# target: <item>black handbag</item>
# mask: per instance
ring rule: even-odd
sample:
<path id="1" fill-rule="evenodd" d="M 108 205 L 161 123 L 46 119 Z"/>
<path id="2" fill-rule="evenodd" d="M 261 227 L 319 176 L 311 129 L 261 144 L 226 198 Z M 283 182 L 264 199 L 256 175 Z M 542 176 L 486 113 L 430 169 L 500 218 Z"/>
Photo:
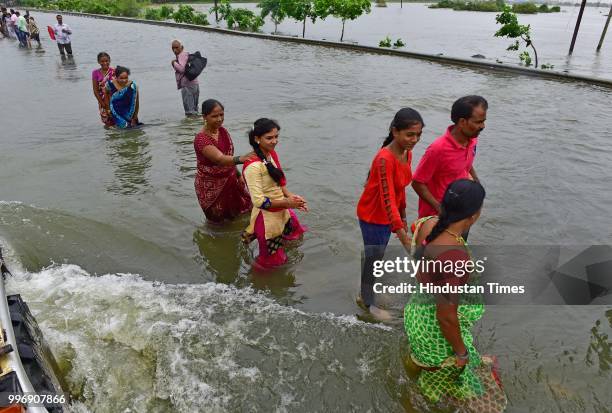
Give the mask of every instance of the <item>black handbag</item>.
<path id="1" fill-rule="evenodd" d="M 187 62 L 184 73 L 185 77 L 191 81 L 197 78 L 203 71 L 207 64 L 207 58 L 202 56 L 198 50 L 194 53 L 189 55 Z"/>

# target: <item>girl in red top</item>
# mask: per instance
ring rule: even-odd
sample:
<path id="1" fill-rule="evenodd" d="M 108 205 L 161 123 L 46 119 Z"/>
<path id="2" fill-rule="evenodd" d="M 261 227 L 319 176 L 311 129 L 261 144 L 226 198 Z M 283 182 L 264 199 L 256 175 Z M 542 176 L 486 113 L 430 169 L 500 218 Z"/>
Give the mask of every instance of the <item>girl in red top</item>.
<path id="1" fill-rule="evenodd" d="M 373 287 L 374 283 L 373 268 L 374 262 L 382 259 L 392 231 L 396 234 L 403 245 L 409 250 L 411 241 L 407 233 L 405 187 L 410 184 L 412 177 L 411 169 L 412 149 L 420 139 L 424 125 L 422 117 L 415 109 L 404 108 L 397 112 L 390 126 L 388 135 L 373 161 L 363 193 L 358 203 L 357 212 L 362 233 L 365 249 L 361 278 L 361 301 L 374 317 L 384 319 L 390 318 L 389 314 L 374 305 L 374 296 Z"/>

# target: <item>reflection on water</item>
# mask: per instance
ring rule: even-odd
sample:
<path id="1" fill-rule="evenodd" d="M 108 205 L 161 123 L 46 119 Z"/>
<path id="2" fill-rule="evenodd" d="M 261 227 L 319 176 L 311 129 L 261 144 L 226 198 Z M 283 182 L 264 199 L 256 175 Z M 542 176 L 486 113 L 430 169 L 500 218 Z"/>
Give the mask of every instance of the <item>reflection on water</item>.
<path id="1" fill-rule="evenodd" d="M 58 80 L 76 81 L 81 78 L 81 74 L 79 70 L 76 62 L 73 56 L 60 56 L 60 60 L 56 64 L 56 76 Z"/>
<path id="2" fill-rule="evenodd" d="M 116 180 L 107 187 L 108 191 L 120 194 L 129 195 L 142 192 L 150 186 L 146 176 L 148 170 L 152 164 L 152 157 L 149 151 L 149 143 L 145 132 L 140 129 L 130 129 L 126 130 L 112 129 L 107 132 L 108 153 L 109 159 L 114 168 L 114 173 Z"/>
<path id="3" fill-rule="evenodd" d="M 234 284 L 244 270 L 241 257 L 241 232 L 248 222 L 248 217 L 244 216 L 226 225 L 216 225 L 208 223 L 198 228 L 193 234 L 193 241 L 196 245 L 199 251 L 206 270 L 213 276 L 215 281 L 227 284 Z"/>
<path id="4" fill-rule="evenodd" d="M 288 260 L 287 264 L 279 268 L 266 270 L 259 269 L 252 266 L 258 253 L 256 240 L 247 246 L 242 242 L 241 233 L 248 224 L 250 215 L 246 214 L 233 221 L 220 225 L 207 223 L 197 229 L 193 235 L 193 241 L 200 253 L 206 272 L 214 276 L 214 281 L 239 287 L 249 287 L 269 293 L 282 303 L 286 305 L 294 305 L 300 303 L 304 297 L 299 297 L 292 288 L 296 286 L 295 268 L 305 255 L 297 248 L 300 242 L 294 242 L 287 244 L 286 249 Z"/>

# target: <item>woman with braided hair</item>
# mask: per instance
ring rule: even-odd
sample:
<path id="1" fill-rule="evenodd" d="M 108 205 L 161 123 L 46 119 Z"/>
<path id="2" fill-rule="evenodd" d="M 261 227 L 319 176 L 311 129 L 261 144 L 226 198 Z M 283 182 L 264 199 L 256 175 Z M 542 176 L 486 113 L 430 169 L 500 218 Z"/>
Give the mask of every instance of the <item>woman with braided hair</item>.
<path id="1" fill-rule="evenodd" d="M 485 312 L 481 294 L 438 293 L 428 293 L 420 288 L 426 285 L 437 287 L 467 287 L 477 285 L 478 273 L 466 273 L 466 263 L 472 259 L 466 242 L 462 236 L 479 218 L 486 192 L 480 183 L 464 178 L 451 183 L 442 198 L 440 217 L 424 217 L 416 222 L 412 244 L 416 249 L 415 258 L 426 260 L 427 265 L 416 276 L 419 285 L 414 292 L 404 310 L 404 323 L 410 349 L 410 361 L 420 369 L 418 384 L 426 397 L 433 402 L 444 400 L 468 412 L 502 412 L 508 403 L 495 368 L 495 358 L 480 355 L 474 345 L 471 329 Z"/>
<path id="2" fill-rule="evenodd" d="M 406 214 L 406 200 L 405 187 L 410 184 L 412 177 L 411 168 L 412 150 L 420 139 L 424 125 L 422 117 L 415 109 L 403 108 L 397 112 L 389 128 L 389 133 L 372 162 L 367 181 L 357 207 L 357 213 L 364 243 L 364 258 L 362 266 L 360 296 L 357 302 L 367 309 L 372 316 L 380 320 L 387 320 L 391 318 L 388 312 L 376 306 L 373 289 L 374 285 L 373 267 L 375 262 L 383 258 L 391 233 L 395 233 L 402 244 L 408 249 L 410 245 L 410 239 L 407 233 Z"/>
<path id="3" fill-rule="evenodd" d="M 292 209 L 308 211 L 308 205 L 304 198 L 289 191 L 286 186 L 286 179 L 275 150 L 278 140 L 280 127 L 276 121 L 266 118 L 262 118 L 257 120 L 249 134 L 249 142 L 253 148 L 255 153 L 244 162 L 243 172 L 250 194 L 253 207 L 249 226 L 244 230 L 243 239 L 247 244 L 257 238 L 259 247 L 259 253 L 255 263 L 262 268 L 271 268 L 284 264 L 287 259 L 283 246 L 285 240 L 296 240 L 307 230 L 301 224 Z"/>

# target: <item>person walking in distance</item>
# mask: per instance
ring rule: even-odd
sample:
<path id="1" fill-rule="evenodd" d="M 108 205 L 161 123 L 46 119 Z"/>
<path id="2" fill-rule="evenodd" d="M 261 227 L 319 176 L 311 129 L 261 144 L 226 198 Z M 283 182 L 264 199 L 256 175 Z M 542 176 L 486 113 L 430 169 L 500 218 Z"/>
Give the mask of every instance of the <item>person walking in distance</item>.
<path id="1" fill-rule="evenodd" d="M 171 45 L 175 58 L 170 62 L 175 72 L 177 87 L 181 92 L 182 100 L 185 113 L 186 116 L 198 116 L 199 87 L 199 83 L 197 79 L 190 80 L 186 77 L 185 72 L 189 56 L 188 52 L 184 50 L 183 44 L 178 40 L 174 40 Z"/>
<path id="2" fill-rule="evenodd" d="M 72 56 L 71 37 L 72 31 L 68 25 L 63 23 L 63 19 L 61 15 L 56 16 L 57 23 L 54 27 L 54 31 L 58 48 L 60 52 L 61 56 Z"/>

